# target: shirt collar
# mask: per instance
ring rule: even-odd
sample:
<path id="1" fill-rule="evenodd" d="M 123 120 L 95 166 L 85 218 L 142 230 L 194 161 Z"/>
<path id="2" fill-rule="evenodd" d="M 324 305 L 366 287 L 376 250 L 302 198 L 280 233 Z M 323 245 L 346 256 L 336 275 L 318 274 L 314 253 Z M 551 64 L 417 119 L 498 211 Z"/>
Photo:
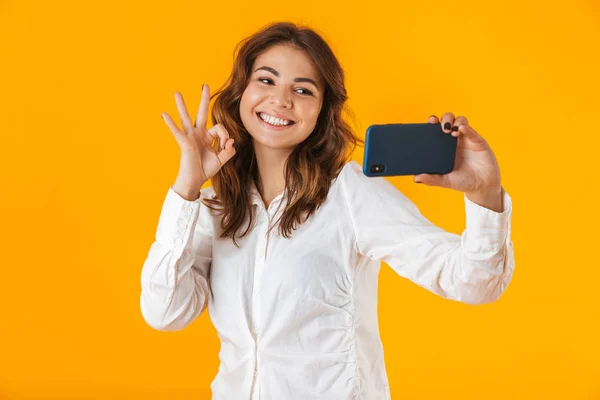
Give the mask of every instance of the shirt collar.
<path id="1" fill-rule="evenodd" d="M 254 205 L 258 205 L 263 204 L 262 198 L 261 197 L 253 180 L 251 180 L 250 185 L 250 189 L 251 203 Z"/>
<path id="2" fill-rule="evenodd" d="M 250 183 L 250 188 L 251 204 L 256 205 L 263 206 L 264 208 L 264 203 L 262 198 L 256 186 L 255 182 L 252 179 Z M 273 199 L 271 204 L 276 203 L 281 201 L 286 191 L 284 190 L 285 191 L 281 193 Z"/>

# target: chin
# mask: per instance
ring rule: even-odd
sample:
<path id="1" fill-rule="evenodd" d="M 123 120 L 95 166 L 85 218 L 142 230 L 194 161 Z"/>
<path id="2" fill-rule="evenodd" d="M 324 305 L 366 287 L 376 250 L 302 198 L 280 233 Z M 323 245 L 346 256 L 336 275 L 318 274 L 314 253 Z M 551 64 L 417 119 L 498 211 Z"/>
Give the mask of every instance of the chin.
<path id="1" fill-rule="evenodd" d="M 297 144 L 289 141 L 288 138 L 283 138 L 269 137 L 261 133 L 257 134 L 259 135 L 251 134 L 253 141 L 255 145 L 257 144 L 263 147 L 274 149 L 283 149 L 294 148 Z"/>

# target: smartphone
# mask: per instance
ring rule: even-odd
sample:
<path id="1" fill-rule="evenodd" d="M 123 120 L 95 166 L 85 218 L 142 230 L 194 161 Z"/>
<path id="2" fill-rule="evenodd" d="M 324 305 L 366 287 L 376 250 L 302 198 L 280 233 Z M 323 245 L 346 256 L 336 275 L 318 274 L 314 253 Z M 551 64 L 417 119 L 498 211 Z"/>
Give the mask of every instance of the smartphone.
<path id="1" fill-rule="evenodd" d="M 434 124 L 430 123 L 386 124 L 373 125 L 369 126 L 366 132 L 363 166 L 363 173 L 368 177 L 383 176 L 415 175 L 423 173 L 432 174 L 446 174 L 452 171 L 454 167 L 458 137 L 454 137 L 449 133 L 444 133 L 440 122 Z"/>

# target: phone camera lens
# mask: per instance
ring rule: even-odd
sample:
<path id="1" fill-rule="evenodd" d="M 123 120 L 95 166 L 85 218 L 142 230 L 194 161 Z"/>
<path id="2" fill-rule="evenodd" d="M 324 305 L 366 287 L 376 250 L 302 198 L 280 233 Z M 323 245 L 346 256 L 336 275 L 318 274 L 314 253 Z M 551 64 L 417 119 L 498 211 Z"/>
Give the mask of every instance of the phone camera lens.
<path id="1" fill-rule="evenodd" d="M 370 167 L 370 172 L 373 173 L 381 173 L 385 170 L 385 166 L 380 164 L 375 164 Z"/>

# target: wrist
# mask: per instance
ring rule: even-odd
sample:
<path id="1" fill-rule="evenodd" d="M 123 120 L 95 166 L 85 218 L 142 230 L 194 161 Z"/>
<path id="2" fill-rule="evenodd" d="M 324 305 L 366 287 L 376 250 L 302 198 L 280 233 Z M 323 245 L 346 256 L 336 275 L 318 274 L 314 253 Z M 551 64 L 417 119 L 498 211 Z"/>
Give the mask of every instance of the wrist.
<path id="1" fill-rule="evenodd" d="M 503 212 L 502 195 L 502 187 L 500 184 L 499 186 L 490 188 L 481 189 L 470 192 L 465 192 L 468 199 L 474 203 L 499 213 Z"/>
<path id="2" fill-rule="evenodd" d="M 193 201 L 197 200 L 200 196 L 200 188 L 193 188 L 189 186 L 179 183 L 177 180 L 172 186 L 172 190 L 176 192 L 179 196 L 188 201 Z"/>

